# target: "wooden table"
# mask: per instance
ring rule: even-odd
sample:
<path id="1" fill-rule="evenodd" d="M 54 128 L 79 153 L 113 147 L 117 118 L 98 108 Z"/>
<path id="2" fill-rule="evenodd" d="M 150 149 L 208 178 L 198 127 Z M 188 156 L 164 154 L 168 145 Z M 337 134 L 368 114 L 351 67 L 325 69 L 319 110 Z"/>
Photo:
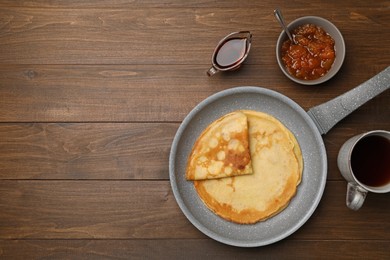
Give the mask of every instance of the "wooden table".
<path id="1" fill-rule="evenodd" d="M 293 99 L 306 110 L 340 95 L 372 77 L 390 64 L 390 1 L 339 0 L 285 1 L 156 1 L 94 0 L 78 1 L 22 1 L 0 0 L 0 258 L 18 259 L 39 258 L 189 258 L 264 257 L 277 259 L 319 257 L 327 259 L 340 258 L 390 259 L 390 194 L 369 194 L 363 208 L 356 213 L 345 206 L 346 183 L 338 171 L 336 158 L 341 145 L 351 136 L 373 129 L 390 130 L 390 91 L 385 92 L 354 112 L 323 137 L 328 155 L 328 174 L 326 188 L 320 204 L 310 219 L 297 231 L 285 239 L 271 245 L 255 248 L 238 248 L 214 241 L 199 231 L 187 220 L 176 203 L 169 181 L 168 157 L 172 141 L 181 122 L 196 104 L 214 93 L 237 86 L 260 86 L 277 91 Z M 287 21 L 306 15 L 321 16 L 333 22 L 343 34 L 348 52 L 344 64 L 335 78 L 318 86 L 300 86 L 287 79 L 279 69 L 275 59 L 275 43 L 281 30 L 272 13 L 275 7 L 281 8 Z M 207 77 L 205 73 L 209 67 L 212 51 L 219 40 L 229 32 L 249 29 L 253 34 L 252 49 L 243 67 L 238 71 Z"/>

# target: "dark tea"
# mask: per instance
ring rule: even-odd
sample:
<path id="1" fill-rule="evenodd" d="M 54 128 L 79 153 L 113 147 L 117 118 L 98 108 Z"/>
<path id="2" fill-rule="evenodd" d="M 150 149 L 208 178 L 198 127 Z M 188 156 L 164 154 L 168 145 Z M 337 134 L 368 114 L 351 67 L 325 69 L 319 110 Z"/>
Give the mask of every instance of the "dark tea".
<path id="1" fill-rule="evenodd" d="M 374 135 L 365 137 L 357 142 L 351 154 L 351 164 L 352 170 L 357 180 L 358 180 L 363 184 L 370 186 L 377 187 L 383 186 L 390 182 L 390 142 L 387 138 L 380 136 Z"/>
<path id="2" fill-rule="evenodd" d="M 247 38 L 232 38 L 223 43 L 217 51 L 216 59 L 215 62 L 218 66 L 223 67 L 229 67 L 233 66 L 241 61 L 244 57 L 247 51 Z"/>

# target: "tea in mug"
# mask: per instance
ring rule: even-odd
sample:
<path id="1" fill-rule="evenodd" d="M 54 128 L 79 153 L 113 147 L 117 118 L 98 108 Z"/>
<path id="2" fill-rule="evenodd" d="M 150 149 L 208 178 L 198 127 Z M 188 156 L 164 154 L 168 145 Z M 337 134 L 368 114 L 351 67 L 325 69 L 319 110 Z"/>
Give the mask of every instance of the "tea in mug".
<path id="1" fill-rule="evenodd" d="M 363 184 L 374 187 L 378 187 L 383 186 L 390 183 L 390 140 L 382 136 L 372 135 L 363 138 L 356 143 L 351 155 L 351 166 L 353 173 L 357 179 Z"/>

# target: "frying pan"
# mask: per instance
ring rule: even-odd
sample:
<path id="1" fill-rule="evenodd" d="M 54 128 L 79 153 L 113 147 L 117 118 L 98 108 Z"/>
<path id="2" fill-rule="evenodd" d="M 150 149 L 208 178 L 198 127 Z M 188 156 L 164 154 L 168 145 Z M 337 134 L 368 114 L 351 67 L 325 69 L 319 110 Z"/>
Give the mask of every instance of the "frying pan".
<path id="1" fill-rule="evenodd" d="M 390 85 L 390 66 L 383 71 L 364 83 L 344 94 L 318 106 L 312 108 L 307 112 L 291 99 L 277 92 L 262 87 L 236 87 L 219 92 L 207 98 L 197 105 L 184 119 L 177 132 L 172 144 L 169 160 L 170 183 L 176 200 L 183 213 L 193 225 L 206 235 L 217 241 L 234 246 L 249 247 L 264 246 L 278 241 L 290 235 L 302 226 L 310 217 L 319 203 L 325 187 L 327 174 L 327 159 L 325 147 L 321 135 L 325 134 L 337 123 L 353 111 L 377 95 L 388 89 Z M 302 179 L 295 196 L 283 211 L 269 219 L 252 225 L 241 225 L 224 220 L 209 210 L 199 198 L 192 182 L 185 180 L 185 171 L 188 157 L 193 145 L 200 134 L 210 123 L 225 114 L 238 109 L 247 109 L 261 111 L 272 115 L 278 119 L 295 135 L 301 148 L 304 164 Z"/>

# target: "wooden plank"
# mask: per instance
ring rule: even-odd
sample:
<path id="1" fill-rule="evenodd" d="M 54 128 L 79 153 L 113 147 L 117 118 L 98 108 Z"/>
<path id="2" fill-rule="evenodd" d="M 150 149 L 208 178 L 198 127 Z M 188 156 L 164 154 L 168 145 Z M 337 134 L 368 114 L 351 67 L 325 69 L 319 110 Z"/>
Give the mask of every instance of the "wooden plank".
<path id="1" fill-rule="evenodd" d="M 169 153 L 174 136 L 180 123 L 57 123 L 0 123 L 0 179 L 66 179 L 70 180 L 93 179 L 122 180 L 142 179 L 169 180 L 168 165 Z M 343 143 L 351 137 L 357 134 L 374 129 L 390 128 L 386 120 L 361 126 L 360 122 L 342 123 L 323 138 L 328 156 L 328 180 L 343 180 L 337 167 L 337 154 Z"/>
<path id="2" fill-rule="evenodd" d="M 274 259 L 279 259 L 287 257 L 285 252 L 289 252 L 289 258 L 296 259 L 318 258 L 325 259 L 372 259 L 373 255 L 377 259 L 389 259 L 389 255 L 388 250 L 389 240 L 316 241 L 286 240 L 265 247 L 253 248 L 239 248 L 224 245 L 220 243 L 203 239 L 146 240 L 141 240 L 10 240 L 0 240 L 0 257 L 7 259 L 39 259 L 44 258 L 67 259 L 105 259 L 109 258 L 120 259 L 175 259 L 179 258 L 194 259 L 200 259 L 206 256 L 215 259 L 230 259 L 235 258 L 257 259 L 261 258 Z"/>
<path id="3" fill-rule="evenodd" d="M 183 215 L 174 198 L 168 181 L 4 181 L 0 182 L 0 239 L 155 239 L 206 238 Z M 309 221 L 290 237 L 290 239 L 329 240 L 390 240 L 390 212 L 389 203 L 390 197 L 383 194 L 369 194 L 363 208 L 357 212 L 348 209 L 345 205 L 346 182 L 342 181 L 331 181 L 327 183 L 324 196 L 318 208 Z"/>
<path id="4" fill-rule="evenodd" d="M 64 9 L 0 7 L 0 15 L 2 19 L 0 23 L 0 64 L 209 64 L 212 51 L 219 40 L 231 31 L 250 30 L 254 34 L 250 63 L 257 64 L 269 64 L 275 61 L 275 44 L 281 30 L 273 15 L 273 7 L 243 8 L 170 8 L 89 9 Z M 371 53 L 386 53 L 389 45 L 390 33 L 387 13 L 380 7 L 384 4 L 378 3 L 377 8 L 355 5 L 347 11 L 342 7 L 332 8 L 332 13 L 324 13 L 324 6 L 317 3 L 310 10 L 310 15 L 317 15 L 329 19 L 336 24 L 344 35 L 347 45 L 347 53 L 355 54 L 346 57 L 356 66 L 365 68 L 365 64 L 375 64 L 385 66 L 389 64 L 389 57 L 385 55 L 371 55 Z M 293 13 L 305 13 L 302 9 L 291 5 L 285 19 L 292 20 L 297 18 Z M 364 38 L 360 35 L 364 30 Z"/>
<path id="5" fill-rule="evenodd" d="M 231 31 L 239 30 L 242 22 L 248 23 L 248 29 L 253 29 L 260 25 L 253 21 L 265 24 L 270 24 L 270 14 L 260 14 L 254 10 L 246 9 L 236 12 L 234 21 L 230 19 L 232 14 L 231 10 L 207 9 L 163 9 L 159 8 L 151 9 L 141 9 L 133 8 L 129 10 L 107 9 L 53 9 L 49 12 L 45 9 L 1 8 L 0 14 L 5 18 L 0 32 L 3 39 L 0 46 L 2 51 L 0 63 L 13 64 L 154 64 L 204 64 L 209 63 L 211 53 L 220 38 Z M 276 39 L 271 39 L 270 36 L 262 37 L 263 45 L 267 41 L 274 44 Z M 273 20 L 274 37 L 281 31 Z M 221 19 L 225 21 L 232 21 L 227 23 L 220 23 Z"/>
<path id="6" fill-rule="evenodd" d="M 0 124 L 0 179 L 142 179 L 168 179 L 168 158 L 171 145 L 178 124 L 143 123 L 135 124 L 122 123 L 110 124 L 61 124 L 42 124 L 33 123 L 29 124 Z"/>
<path id="7" fill-rule="evenodd" d="M 74 0 L 64 1 L 36 0 L 25 0 L 21 1 L 1 0 L 0 6 L 11 7 L 24 7 L 47 8 L 75 8 L 79 9 L 84 8 L 120 8 L 122 9 L 144 7 L 143 8 L 157 7 L 161 8 L 169 6 L 169 7 L 182 8 L 199 8 L 210 7 L 229 8 L 252 7 L 263 8 L 268 6 L 267 1 L 260 2 L 248 0 L 243 0 L 239 2 L 233 0 L 229 0 L 218 2 L 208 0 L 192 1 L 172 0 L 103 0 L 95 1 L 97 0 L 78 1 Z M 335 5 L 340 8 L 344 8 L 354 6 L 369 8 L 378 8 L 385 5 L 387 1 L 379 0 L 368 4 L 367 1 L 361 1 L 357 2 L 352 0 L 346 0 L 341 2 L 336 0 L 330 0 L 326 2 L 314 1 L 307 2 L 306 0 L 295 1 L 291 3 L 280 0 L 273 0 L 272 4 L 281 8 L 290 6 L 301 9 L 306 9 L 315 8 L 320 6 L 324 8 L 334 8 Z M 283 12 L 292 12 L 288 9 Z"/>
<path id="8" fill-rule="evenodd" d="M 0 121 L 7 121 L 106 121 L 170 121 L 179 120 L 195 106 L 197 102 L 213 92 L 213 88 L 207 87 L 206 66 L 200 67 L 188 66 L 180 69 L 180 66 L 93 66 L 89 67 L 79 66 L 37 66 L 2 66 L 0 70 L 0 95 L 1 99 L 0 106 Z M 198 77 L 199 81 L 190 80 L 194 77 Z"/>
<path id="9" fill-rule="evenodd" d="M 23 238 L 42 238 L 46 239 L 63 238 L 73 239 L 88 238 L 134 238 L 203 237 L 186 219 L 179 209 L 173 197 L 168 181 L 142 181 L 138 182 L 126 181 L 21 181 L 0 181 L 0 238 L 4 239 Z"/>
<path id="10" fill-rule="evenodd" d="M 209 65 L 168 65 L 93 66 L 10 65 L 0 65 L 0 122 L 97 122 L 152 121 L 174 121 L 179 122 L 202 100 L 219 91 L 238 86 L 260 86 L 277 91 L 295 100 L 299 100 L 299 104 L 306 110 L 329 100 L 362 83 L 387 67 L 374 64 L 367 64 L 364 74 L 359 67 L 347 69 L 334 79 L 320 86 L 306 87 L 294 84 L 284 76 L 275 63 L 270 66 L 250 65 L 246 64 L 240 70 L 225 74 L 221 73 L 212 78 L 208 78 L 205 73 Z M 390 109 L 388 105 L 390 93 L 387 91 L 364 106 L 351 119 L 369 124 L 377 122 L 385 124 L 390 115 Z M 338 77 L 342 77 L 343 81 L 336 81 Z"/>

